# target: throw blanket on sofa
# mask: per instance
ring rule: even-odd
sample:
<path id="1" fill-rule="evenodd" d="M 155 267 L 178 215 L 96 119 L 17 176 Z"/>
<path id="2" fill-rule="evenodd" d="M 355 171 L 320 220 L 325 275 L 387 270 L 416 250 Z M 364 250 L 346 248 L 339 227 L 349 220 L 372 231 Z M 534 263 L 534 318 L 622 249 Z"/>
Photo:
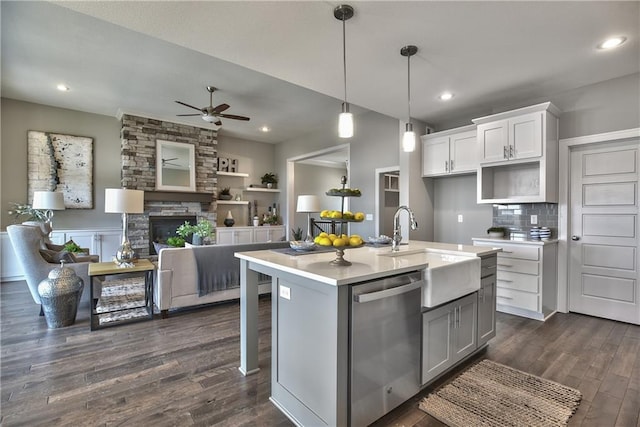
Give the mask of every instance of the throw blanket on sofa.
<path id="1" fill-rule="evenodd" d="M 278 248 L 289 247 L 289 242 L 271 242 L 267 243 L 257 243 L 234 245 L 219 245 L 197 246 L 192 247 L 197 268 L 199 296 L 203 296 L 213 292 L 239 287 L 240 285 L 240 260 L 234 256 L 234 253 Z"/>

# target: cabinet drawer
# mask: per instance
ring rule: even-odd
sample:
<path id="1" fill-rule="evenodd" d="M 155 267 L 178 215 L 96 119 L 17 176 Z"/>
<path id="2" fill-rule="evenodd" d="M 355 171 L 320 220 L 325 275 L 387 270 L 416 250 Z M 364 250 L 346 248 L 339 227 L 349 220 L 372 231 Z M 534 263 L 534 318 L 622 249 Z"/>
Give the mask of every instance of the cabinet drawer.
<path id="1" fill-rule="evenodd" d="M 537 312 L 540 311 L 539 304 L 539 295 L 508 289 L 503 289 L 499 287 L 497 289 L 497 304 L 519 308 Z"/>
<path id="2" fill-rule="evenodd" d="M 534 260 L 539 260 L 539 248 L 521 245 L 500 245 L 504 251 L 498 253 L 498 259 L 503 258 L 516 258 Z"/>
<path id="3" fill-rule="evenodd" d="M 539 277 L 536 275 L 532 275 L 510 272 L 498 271 L 497 276 L 497 286 L 500 288 L 512 289 L 535 293 L 539 293 Z"/>
<path id="4" fill-rule="evenodd" d="M 525 260 L 513 258 L 503 258 L 498 261 L 497 270 L 500 271 L 520 273 L 535 275 L 540 275 L 540 261 Z"/>

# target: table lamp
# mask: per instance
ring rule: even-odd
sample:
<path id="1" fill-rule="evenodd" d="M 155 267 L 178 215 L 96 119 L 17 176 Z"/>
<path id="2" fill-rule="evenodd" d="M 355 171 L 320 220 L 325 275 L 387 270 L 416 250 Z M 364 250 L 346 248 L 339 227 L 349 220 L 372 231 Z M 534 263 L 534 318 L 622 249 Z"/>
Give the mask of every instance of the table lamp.
<path id="1" fill-rule="evenodd" d="M 135 255 L 128 238 L 128 219 L 127 215 L 131 213 L 144 213 L 144 191 L 139 190 L 121 189 L 111 189 L 107 188 L 105 191 L 105 213 L 121 213 L 123 230 L 122 239 L 122 243 L 116 254 L 116 262 L 121 267 L 132 267 Z"/>
<path id="2" fill-rule="evenodd" d="M 315 212 L 319 212 L 321 211 L 319 198 L 315 195 L 299 195 L 297 201 L 297 212 L 302 213 L 307 213 L 308 218 L 307 229 L 307 234 L 306 241 L 313 241 L 311 234 L 311 228 L 310 213 Z"/>
<path id="3" fill-rule="evenodd" d="M 32 207 L 33 209 L 46 210 L 45 214 L 50 230 L 52 230 L 52 226 L 53 210 L 63 210 L 65 209 L 63 193 L 54 191 L 34 191 Z"/>

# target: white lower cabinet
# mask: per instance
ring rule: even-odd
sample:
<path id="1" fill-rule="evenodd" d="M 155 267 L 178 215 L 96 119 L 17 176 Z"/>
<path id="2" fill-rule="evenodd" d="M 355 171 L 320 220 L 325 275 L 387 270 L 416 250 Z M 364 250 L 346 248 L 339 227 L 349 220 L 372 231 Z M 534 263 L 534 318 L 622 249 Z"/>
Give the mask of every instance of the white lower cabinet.
<path id="1" fill-rule="evenodd" d="M 423 333 L 422 350 L 422 384 L 425 384 L 447 370 L 456 363 L 472 353 L 477 349 L 478 307 L 477 293 L 473 293 L 422 314 L 422 329 Z"/>
<path id="2" fill-rule="evenodd" d="M 255 243 L 275 241 L 281 240 L 284 236 L 284 226 L 263 226 L 261 227 L 230 227 L 226 228 L 220 227 L 216 227 L 216 244 L 238 244 Z"/>
<path id="3" fill-rule="evenodd" d="M 557 241 L 506 241 L 485 239 L 473 239 L 476 246 L 488 246 L 501 248 L 502 252 L 498 253 L 496 280 L 497 311 L 540 320 L 544 320 L 553 314 L 557 308 Z"/>
<path id="4" fill-rule="evenodd" d="M 73 240 L 78 246 L 89 249 L 91 255 L 99 255 L 100 262 L 108 262 L 112 260 L 121 244 L 122 234 L 122 230 L 78 230 L 74 231 L 55 232 L 51 234 L 57 235 L 55 240 L 60 244 Z M 64 237 L 60 240 L 60 233 L 64 233 Z"/>
<path id="5" fill-rule="evenodd" d="M 495 274 L 481 278 L 481 288 L 478 292 L 478 326 L 477 343 L 479 347 L 483 345 L 496 335 L 496 275 Z"/>

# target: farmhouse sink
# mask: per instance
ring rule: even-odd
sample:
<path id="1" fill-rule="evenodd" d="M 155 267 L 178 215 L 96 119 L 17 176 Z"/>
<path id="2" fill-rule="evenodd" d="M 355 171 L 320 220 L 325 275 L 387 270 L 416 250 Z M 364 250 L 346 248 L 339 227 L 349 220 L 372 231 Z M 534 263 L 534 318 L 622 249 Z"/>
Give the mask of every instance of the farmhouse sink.
<path id="1" fill-rule="evenodd" d="M 480 258 L 474 257 L 463 256 L 432 253 L 426 253 L 425 256 L 428 261 L 428 268 L 424 270 L 424 282 L 422 296 L 422 305 L 425 307 L 434 307 L 458 298 L 480 289 L 480 279 L 481 273 L 480 262 Z"/>

